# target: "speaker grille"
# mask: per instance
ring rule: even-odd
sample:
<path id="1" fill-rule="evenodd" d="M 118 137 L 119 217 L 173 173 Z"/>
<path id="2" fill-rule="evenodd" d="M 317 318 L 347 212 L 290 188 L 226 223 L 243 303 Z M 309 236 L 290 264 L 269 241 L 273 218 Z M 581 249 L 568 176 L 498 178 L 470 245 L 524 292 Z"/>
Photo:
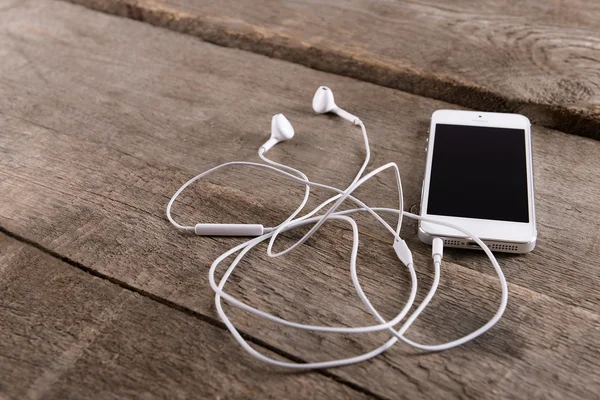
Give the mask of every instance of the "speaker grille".
<path id="1" fill-rule="evenodd" d="M 465 243 L 459 240 L 453 239 L 444 238 L 443 240 L 445 245 L 452 246 L 460 246 L 465 244 Z"/>
<path id="2" fill-rule="evenodd" d="M 489 246 L 491 250 L 513 251 L 517 251 L 518 250 L 518 246 L 517 245 L 497 244 L 491 244 L 487 246 Z"/>
<path id="3" fill-rule="evenodd" d="M 442 238 L 445 246 L 457 247 L 468 248 L 479 248 L 479 246 L 473 246 L 469 244 L 474 242 L 463 239 L 449 238 Z M 501 243 L 495 243 L 485 242 L 492 251 L 517 252 L 520 248 L 516 245 Z"/>

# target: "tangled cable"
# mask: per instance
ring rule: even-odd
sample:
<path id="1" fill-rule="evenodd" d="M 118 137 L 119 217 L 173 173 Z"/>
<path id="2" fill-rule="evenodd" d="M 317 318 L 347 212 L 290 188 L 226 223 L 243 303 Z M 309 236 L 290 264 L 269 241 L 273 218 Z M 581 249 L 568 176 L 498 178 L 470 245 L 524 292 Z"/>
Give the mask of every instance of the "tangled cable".
<path id="1" fill-rule="evenodd" d="M 177 190 L 167 205 L 167 218 L 178 229 L 203 235 L 210 234 L 217 235 L 250 236 L 248 226 L 241 224 L 236 226 L 225 224 L 211 224 L 210 229 L 204 229 L 206 224 L 187 226 L 178 223 L 171 217 L 171 208 L 178 196 L 191 184 L 222 168 L 237 165 L 241 165 L 273 171 L 294 182 L 305 185 L 304 198 L 296 210 L 281 224 L 256 231 L 255 237 L 228 250 L 214 261 L 209 270 L 209 282 L 215 294 L 215 303 L 218 314 L 239 344 L 250 354 L 260 360 L 275 366 L 298 369 L 312 369 L 337 367 L 367 360 L 384 352 L 399 340 L 415 348 L 426 351 L 441 351 L 461 345 L 483 334 L 498 322 L 507 307 L 508 289 L 505 277 L 496 259 L 486 244 L 480 239 L 460 226 L 403 211 L 403 194 L 400 174 L 397 164 L 390 162 L 365 174 L 370 158 L 370 150 L 367 132 L 361 120 L 336 106 L 331 91 L 325 87 L 319 87 L 313 101 L 313 108 L 317 113 L 333 112 L 361 128 L 366 153 L 364 162 L 352 182 L 343 190 L 331 186 L 310 181 L 306 175 L 299 170 L 273 161 L 266 157 L 267 151 L 281 141 L 291 139 L 294 134 L 292 126 L 282 114 L 273 116 L 271 138 L 259 149 L 258 154 L 264 163 L 237 161 L 221 164 L 190 179 Z M 328 220 L 340 220 L 348 223 L 352 230 L 353 238 L 350 262 L 351 279 L 356 292 L 366 309 L 376 320 L 377 324 L 355 327 L 309 325 L 287 320 L 251 306 L 227 293 L 224 288 L 229 278 L 242 258 L 256 245 L 268 239 L 267 254 L 271 257 L 279 257 L 289 253 L 305 242 Z M 433 248 L 434 279 L 431 288 L 419 306 L 409 315 L 417 294 L 417 279 L 410 250 L 400 236 L 403 216 L 445 226 L 458 230 L 477 243 L 490 259 L 500 281 L 502 293 L 500 304 L 494 316 L 484 325 L 467 335 L 444 344 L 430 345 L 417 343 L 403 336 L 431 301 L 437 289 L 440 279 L 440 268 L 443 250 L 443 241 L 439 238 L 434 239 Z M 229 303 L 262 318 L 293 328 L 319 332 L 357 334 L 386 330 L 390 332 L 391 338 L 377 348 L 357 356 L 321 362 L 301 363 L 279 361 L 264 355 L 249 345 L 232 323 L 222 308 L 223 299 Z M 373 306 L 362 289 L 356 268 L 359 238 L 357 223 L 349 215 L 361 212 L 369 213 L 393 235 L 393 246 L 399 259 L 408 269 L 411 279 L 411 288 L 408 302 L 393 319 L 386 321 Z M 395 174 L 399 199 L 399 208 L 371 208 L 351 194 L 359 187 L 373 177 L 388 169 L 392 169 Z M 285 250 L 274 254 L 273 246 L 280 233 L 309 225 L 313 226 L 305 235 Z M 326 189 L 335 194 L 306 214 L 298 217 L 308 202 L 311 187 Z M 222 261 L 238 252 L 238 254 L 219 281 L 215 280 L 215 271 Z M 378 213 L 391 213 L 397 215 L 397 226 L 394 230 Z M 336 211 L 347 199 L 356 204 L 357 208 L 341 211 Z M 332 203 L 323 215 L 316 215 Z"/>

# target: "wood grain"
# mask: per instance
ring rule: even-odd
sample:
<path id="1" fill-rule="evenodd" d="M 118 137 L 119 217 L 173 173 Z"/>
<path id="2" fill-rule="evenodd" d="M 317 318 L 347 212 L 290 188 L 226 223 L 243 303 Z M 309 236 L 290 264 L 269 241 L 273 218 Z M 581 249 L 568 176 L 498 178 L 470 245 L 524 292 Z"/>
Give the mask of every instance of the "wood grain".
<path id="1" fill-rule="evenodd" d="M 368 398 L 362 394 L 317 373 L 285 374 L 265 367 L 257 368 L 252 358 L 240 353 L 236 345 L 217 327 L 84 272 L 51 256 L 0 233 L 0 289 L 2 293 L 0 310 L 0 397 L 15 399 L 49 399 L 170 398 L 174 399 L 195 398 L 289 398 L 293 392 L 294 398 Z"/>
<path id="2" fill-rule="evenodd" d="M 4 228 L 116 282 L 120 282 L 210 318 L 216 318 L 205 272 L 213 259 L 238 240 L 193 237 L 175 232 L 164 218 L 164 206 L 175 189 L 191 175 L 218 163 L 235 159 L 255 159 L 255 150 L 265 141 L 271 114 L 284 112 L 296 126 L 297 138 L 273 150 L 273 157 L 304 169 L 312 179 L 340 186 L 349 181 L 363 158 L 358 131 L 332 117 L 313 116 L 309 104 L 315 86 L 327 83 L 338 93 L 338 102 L 352 111 L 357 109 L 370 130 L 375 166 L 394 159 L 401 167 L 408 208 L 418 202 L 423 169 L 425 131 L 430 112 L 450 105 L 244 52 L 212 46 L 192 38 L 60 3 L 29 1 L 15 4 L 0 16 L 0 50 L 6 55 L 0 71 L 3 97 L 0 101 L 0 175 L 0 219 Z M 598 372 L 598 307 L 600 300 L 598 280 L 599 194 L 597 169 L 591 168 L 600 151 L 595 141 L 535 127 L 534 141 L 540 244 L 534 253 L 522 257 L 504 256 L 500 258 L 512 287 L 507 315 L 493 331 L 467 346 L 444 353 L 415 356 L 402 346 L 369 363 L 330 372 L 380 398 L 506 398 L 594 398 L 600 387 Z M 272 261 L 261 250 L 254 251 L 232 279 L 231 292 L 255 305 L 302 322 L 331 321 L 336 324 L 372 324 L 353 295 L 347 272 L 348 228 L 334 223 L 292 256 Z M 175 210 L 179 218 L 194 222 L 258 222 L 272 226 L 298 203 L 302 191 L 273 176 L 237 169 L 202 184 L 185 194 Z M 447 251 L 440 295 L 409 336 L 432 344 L 468 332 L 488 319 L 498 300 L 498 285 L 481 254 Z M 407 275 L 395 259 L 388 240 L 374 224 L 361 220 L 361 254 L 359 266 L 366 290 L 376 304 L 389 317 L 407 297 Z M 361 337 L 309 335 L 281 329 L 232 310 L 234 319 L 249 336 L 307 361 L 359 353 L 386 339 L 382 334 Z M 392 176 L 365 187 L 358 195 L 372 204 L 394 205 Z M 415 224 L 406 224 L 405 234 L 414 250 L 422 280 L 421 297 L 431 278 L 428 250 L 414 238 Z"/>
<path id="3" fill-rule="evenodd" d="M 523 113 L 538 124 L 578 135 L 600 138 L 600 35 L 598 30 L 600 4 L 585 0 L 568 1 L 511 0 L 457 1 L 449 2 L 441 0 L 380 2 L 369 0 L 315 2 L 311 0 L 242 2 L 233 0 L 215 2 L 198 0 L 69 0 L 92 8 L 194 35 L 212 43 L 247 50 L 420 95 L 486 111 Z"/>

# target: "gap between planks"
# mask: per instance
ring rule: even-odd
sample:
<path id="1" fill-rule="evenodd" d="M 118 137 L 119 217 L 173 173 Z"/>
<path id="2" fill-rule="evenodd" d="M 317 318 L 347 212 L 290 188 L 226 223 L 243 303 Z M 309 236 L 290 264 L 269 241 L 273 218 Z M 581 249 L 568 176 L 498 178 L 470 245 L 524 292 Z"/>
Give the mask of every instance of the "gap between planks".
<path id="1" fill-rule="evenodd" d="M 202 4 L 161 0 L 61 0 L 99 11 L 142 22 L 158 27 L 197 37 L 204 41 L 220 46 L 239 49 L 306 66 L 318 70 L 344 76 L 417 95 L 483 111 L 521 113 L 527 115 L 532 123 L 568 133 L 600 140 L 600 108 L 592 102 L 587 106 L 583 100 L 574 102 L 567 99 L 553 100 L 553 95 L 528 96 L 526 92 L 514 94 L 509 90 L 497 89 L 498 82 L 473 79 L 452 69 L 436 72 L 412 62 L 410 55 L 405 59 L 391 61 L 376 50 L 372 53 L 359 50 L 352 51 L 352 45 L 344 42 L 334 47 L 322 43 L 327 39 L 318 36 L 313 41 L 311 36 L 298 36 L 298 31 L 290 30 L 281 22 L 267 22 L 263 20 L 253 23 L 244 21 L 245 12 L 242 6 L 229 6 L 231 14 L 210 15 Z M 560 86 L 570 85 L 581 86 L 581 82 L 569 79 L 568 75 L 546 76 L 540 70 L 540 77 L 549 87 L 538 88 L 540 92 L 551 91 L 551 87 L 559 86 L 557 98 L 570 97 L 560 91 Z M 282 11 L 275 18 L 291 19 L 290 15 Z M 357 42 L 358 49 L 369 47 L 369 43 Z M 326 18 L 330 16 L 324 10 L 325 15 L 320 23 L 333 23 Z M 357 9 L 357 14 L 367 11 Z M 333 25 L 333 30 L 342 28 Z M 349 22 L 342 20 L 339 25 Z"/>
<path id="2" fill-rule="evenodd" d="M 28 245 L 70 266 L 115 285 L 146 298 L 211 325 L 224 331 L 228 330 L 222 321 L 221 321 L 171 301 L 115 278 L 104 274 L 43 246 L 43 245 L 14 233 L 0 225 L 0 233 L 1 233 L 21 243 Z M 326 369 L 317 369 L 313 371 L 338 383 L 348 387 L 360 393 L 375 399 L 384 400 L 388 399 L 377 394 L 355 383 L 349 381 L 333 373 Z M 291 361 L 298 363 L 306 363 L 307 361 L 303 359 L 271 345 L 246 333 L 239 328 L 238 331 L 243 338 L 252 343 Z"/>

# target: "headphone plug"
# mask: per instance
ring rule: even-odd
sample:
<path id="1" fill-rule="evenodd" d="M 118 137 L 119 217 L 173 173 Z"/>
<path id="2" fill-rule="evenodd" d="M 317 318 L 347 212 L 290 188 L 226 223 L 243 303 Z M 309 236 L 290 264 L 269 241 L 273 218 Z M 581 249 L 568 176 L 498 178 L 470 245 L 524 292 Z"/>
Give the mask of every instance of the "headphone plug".
<path id="1" fill-rule="evenodd" d="M 441 238 L 437 237 L 433 239 L 432 250 L 432 255 L 434 263 L 441 263 L 441 261 L 443 257 L 443 241 Z"/>

